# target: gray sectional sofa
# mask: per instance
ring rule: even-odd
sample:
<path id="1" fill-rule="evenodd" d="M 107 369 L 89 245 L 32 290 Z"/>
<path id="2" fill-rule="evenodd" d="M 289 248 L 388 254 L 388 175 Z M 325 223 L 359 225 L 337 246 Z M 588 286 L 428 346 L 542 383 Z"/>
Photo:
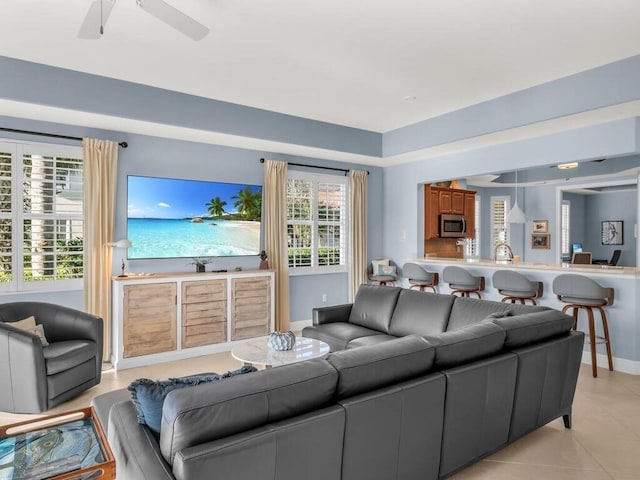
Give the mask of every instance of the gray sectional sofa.
<path id="1" fill-rule="evenodd" d="M 333 352 L 329 356 L 170 392 L 164 402 L 162 426 L 159 438 L 136 422 L 136 411 L 125 390 L 98 396 L 93 403 L 108 430 L 108 437 L 115 454 L 118 479 L 154 479 L 348 480 L 427 480 L 445 478 L 529 432 L 561 416 L 570 428 L 571 410 L 585 335 L 571 330 L 572 317 L 544 307 L 522 306 L 386 287 L 362 285 L 353 304 L 314 309 L 313 326 L 305 328 L 302 335 L 327 341 Z"/>

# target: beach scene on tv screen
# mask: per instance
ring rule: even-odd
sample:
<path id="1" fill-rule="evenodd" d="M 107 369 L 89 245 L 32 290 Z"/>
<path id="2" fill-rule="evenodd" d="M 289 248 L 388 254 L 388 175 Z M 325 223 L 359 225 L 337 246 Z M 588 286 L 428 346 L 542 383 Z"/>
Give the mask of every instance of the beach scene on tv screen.
<path id="1" fill-rule="evenodd" d="M 132 244 L 127 253 L 129 259 L 136 259 L 257 255 L 260 251 L 260 230 L 262 199 L 262 186 L 254 185 L 151 177 L 128 176 L 128 187 L 127 237 Z"/>

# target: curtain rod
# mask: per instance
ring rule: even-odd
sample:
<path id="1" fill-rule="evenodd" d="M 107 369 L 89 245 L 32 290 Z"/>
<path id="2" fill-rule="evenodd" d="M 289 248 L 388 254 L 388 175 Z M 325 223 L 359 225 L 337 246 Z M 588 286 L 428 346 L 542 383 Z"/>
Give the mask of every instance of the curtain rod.
<path id="1" fill-rule="evenodd" d="M 332 167 L 320 166 L 304 164 L 298 163 L 288 162 L 287 161 L 288 165 L 304 167 L 320 169 L 338 171 L 344 172 L 346 176 L 350 170 L 348 169 L 336 168 Z M 260 158 L 260 163 L 264 163 L 265 162 L 265 158 Z M 367 171 L 367 174 L 369 174 L 369 171 Z"/>
<path id="2" fill-rule="evenodd" d="M 55 134 L 15 129 L 0 127 L 0 131 L 22 134 L 34 135 L 55 138 L 79 141 L 82 142 L 83 138 L 79 137 L 70 136 Z M 128 143 L 123 141 L 118 143 L 119 146 L 123 148 L 128 148 Z"/>

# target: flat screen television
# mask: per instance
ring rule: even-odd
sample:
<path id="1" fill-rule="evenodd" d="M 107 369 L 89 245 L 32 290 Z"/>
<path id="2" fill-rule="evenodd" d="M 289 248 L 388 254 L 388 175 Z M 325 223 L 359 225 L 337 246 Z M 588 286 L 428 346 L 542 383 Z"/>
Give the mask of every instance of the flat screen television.
<path id="1" fill-rule="evenodd" d="M 258 255 L 260 251 L 262 189 L 260 185 L 241 184 L 129 175 L 128 180 L 127 198 L 128 202 L 127 225 L 127 237 L 132 244 L 127 253 L 129 259 L 189 258 L 200 257 Z"/>

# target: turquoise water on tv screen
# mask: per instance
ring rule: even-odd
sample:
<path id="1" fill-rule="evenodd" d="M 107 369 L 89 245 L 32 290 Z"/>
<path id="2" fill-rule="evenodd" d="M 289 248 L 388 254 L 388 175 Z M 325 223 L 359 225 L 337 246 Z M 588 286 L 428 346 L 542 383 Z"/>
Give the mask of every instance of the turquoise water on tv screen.
<path id="1" fill-rule="evenodd" d="M 260 223 L 247 221 L 213 220 L 205 220 L 200 223 L 193 222 L 189 219 L 166 219 L 128 218 L 127 238 L 132 242 L 132 247 L 128 249 L 128 259 L 190 257 L 257 255 L 260 251 Z"/>

